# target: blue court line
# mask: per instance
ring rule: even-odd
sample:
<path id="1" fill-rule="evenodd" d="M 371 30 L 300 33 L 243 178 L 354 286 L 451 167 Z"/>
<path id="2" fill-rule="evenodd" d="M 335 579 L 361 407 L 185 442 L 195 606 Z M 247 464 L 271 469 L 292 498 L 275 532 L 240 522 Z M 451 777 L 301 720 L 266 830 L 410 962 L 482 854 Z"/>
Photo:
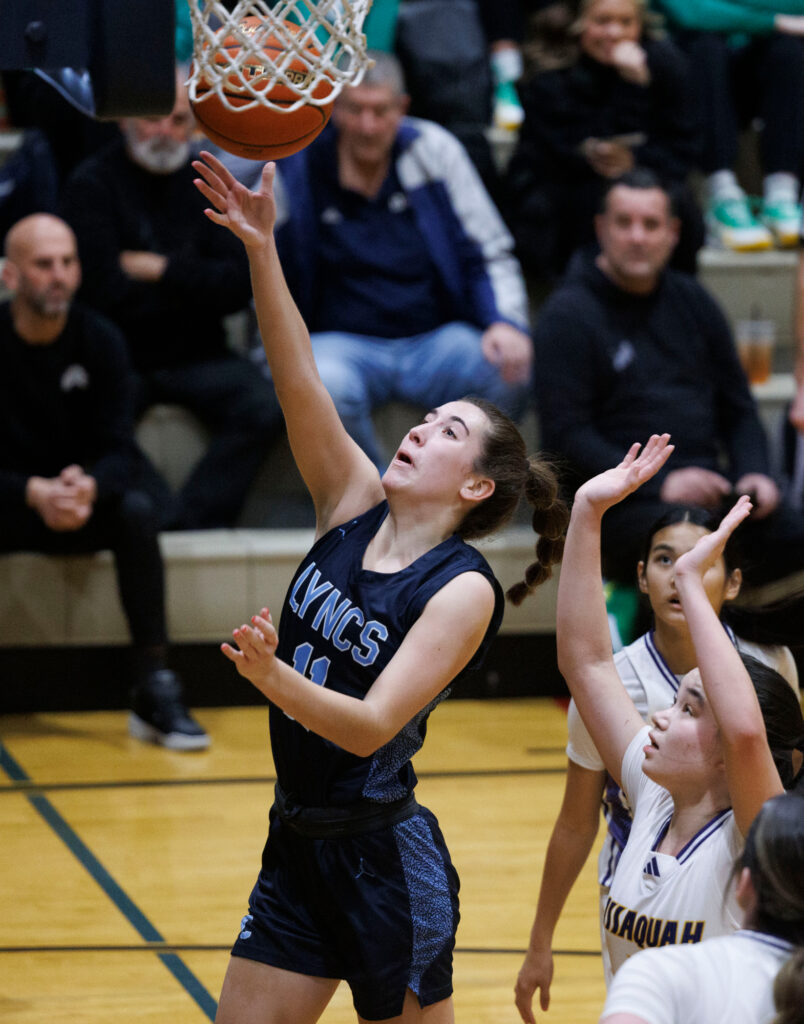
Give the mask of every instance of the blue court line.
<path id="1" fill-rule="evenodd" d="M 165 943 L 165 939 L 119 885 L 45 796 L 29 794 L 27 799 L 98 884 L 145 941 Z M 210 1021 L 214 1021 L 217 1008 L 216 1001 L 176 953 L 159 953 L 158 957 L 204 1013 Z M 13 781 L 32 781 L 25 771 L 0 741 L 0 766 Z"/>

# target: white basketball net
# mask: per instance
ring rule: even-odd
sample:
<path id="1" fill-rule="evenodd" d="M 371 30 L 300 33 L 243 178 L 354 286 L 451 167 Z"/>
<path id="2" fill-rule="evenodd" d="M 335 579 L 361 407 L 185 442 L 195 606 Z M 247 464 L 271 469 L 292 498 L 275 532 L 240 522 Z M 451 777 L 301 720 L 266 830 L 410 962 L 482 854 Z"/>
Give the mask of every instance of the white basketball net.
<path id="1" fill-rule="evenodd" d="M 231 110 L 246 111 L 260 104 L 286 113 L 309 103 L 321 105 L 330 103 L 345 85 L 357 85 L 371 61 L 366 57 L 366 39 L 361 28 L 373 0 L 266 0 L 239 0 L 230 12 L 219 0 L 188 0 L 193 27 L 194 61 L 188 85 L 191 102 L 203 102 L 204 97 L 213 93 Z M 269 94 L 276 84 L 289 87 L 299 98 L 290 105 L 273 103 Z M 264 43 L 272 35 L 281 45 L 281 51 L 270 54 L 263 50 Z M 245 32 L 241 22 L 248 16 L 255 16 L 265 24 L 255 32 L 247 23 Z M 239 45 L 238 49 L 222 47 L 223 41 L 231 36 Z M 285 24 L 286 18 L 300 28 L 295 33 Z M 297 61 L 302 62 L 308 73 L 300 73 Z M 255 75 L 255 65 L 265 68 Z"/>

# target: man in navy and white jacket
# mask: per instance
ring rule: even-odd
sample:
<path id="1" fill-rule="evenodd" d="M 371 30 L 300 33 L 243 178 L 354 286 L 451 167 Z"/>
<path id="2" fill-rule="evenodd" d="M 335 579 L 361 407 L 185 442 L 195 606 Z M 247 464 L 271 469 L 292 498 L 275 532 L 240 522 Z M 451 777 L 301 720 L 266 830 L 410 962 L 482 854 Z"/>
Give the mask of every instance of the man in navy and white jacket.
<path id="1" fill-rule="evenodd" d="M 448 131 L 431 122 L 405 117 L 408 104 L 399 63 L 389 54 L 375 53 L 375 63 L 359 86 L 346 88 L 336 102 L 331 123 L 311 146 L 280 162 L 276 188 L 279 213 L 277 237 L 283 267 L 291 289 L 311 331 L 317 366 L 348 430 L 381 468 L 383 464 L 371 420 L 371 409 L 396 399 L 431 408 L 470 393 L 488 398 L 515 417 L 524 412 L 532 366 L 526 290 L 511 237 L 464 149 Z"/>

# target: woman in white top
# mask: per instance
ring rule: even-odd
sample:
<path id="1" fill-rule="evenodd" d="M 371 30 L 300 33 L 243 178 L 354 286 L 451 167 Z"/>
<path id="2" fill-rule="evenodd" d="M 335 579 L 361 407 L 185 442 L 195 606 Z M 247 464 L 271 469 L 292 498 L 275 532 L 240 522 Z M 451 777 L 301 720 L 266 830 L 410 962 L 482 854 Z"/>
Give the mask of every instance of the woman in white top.
<path id="1" fill-rule="evenodd" d="M 631 832 L 614 877 L 604 915 L 605 940 L 613 971 L 634 952 L 643 947 L 692 942 L 733 931 L 738 926 L 736 905 L 727 898 L 728 876 L 754 816 L 765 801 L 784 790 L 769 744 L 757 692 L 735 647 L 724 630 L 706 592 L 706 573 L 719 562 L 727 538 L 752 509 L 748 497 L 742 497 L 714 533 L 704 535 L 675 564 L 675 584 L 690 630 L 698 667 L 685 674 L 672 708 L 653 714 L 654 728 L 647 727 L 622 684 L 613 661 L 603 594 L 600 561 L 600 527 L 603 513 L 656 473 L 673 450 L 667 435 L 653 436 L 641 453 L 635 444 L 620 465 L 586 482 L 576 494 L 560 579 L 557 616 L 558 662 L 583 719 L 607 769 L 623 789 L 635 814 Z M 773 671 L 755 663 L 752 672 L 769 676 L 762 688 L 766 718 L 777 717 L 775 742 L 787 747 L 786 757 L 803 733 L 800 705 L 788 685 Z"/>
<path id="2" fill-rule="evenodd" d="M 804 800 L 793 794 L 784 794 L 765 803 L 749 830 L 743 855 L 738 863 L 737 899 L 743 912 L 743 928 L 734 934 L 691 946 L 673 946 L 641 952 L 625 963 L 612 983 L 599 1024 L 711 1024 L 715 1021 L 727 1021 L 731 1024 L 791 1024 L 804 1020 Z"/>
<path id="3" fill-rule="evenodd" d="M 601 923 L 613 874 L 630 829 L 631 813 L 619 786 L 611 779 L 572 701 L 568 713 L 568 763 L 563 801 L 549 843 L 528 950 L 516 983 L 516 1002 L 524 1021 L 533 1024 L 533 995 L 539 988 L 541 1009 L 548 1009 L 553 971 L 553 934 L 569 894 L 589 855 L 597 835 L 601 802 L 608 830 L 598 860 L 598 876 L 601 893 Z M 651 605 L 653 628 L 613 656 L 615 665 L 626 690 L 644 720 L 673 703 L 683 675 L 696 665 L 695 652 L 689 628 L 678 598 L 674 577 L 676 560 L 695 545 L 698 539 L 718 527 L 709 510 L 673 507 L 653 525 L 645 541 L 643 558 L 636 567 L 637 584 Z M 739 556 L 731 537 L 721 558 L 706 573 L 705 590 L 718 617 L 739 594 L 742 581 Z M 748 642 L 725 625 L 727 633 L 740 652 L 752 656 L 778 671 L 798 694 L 798 676 L 795 662 L 788 646 Z"/>

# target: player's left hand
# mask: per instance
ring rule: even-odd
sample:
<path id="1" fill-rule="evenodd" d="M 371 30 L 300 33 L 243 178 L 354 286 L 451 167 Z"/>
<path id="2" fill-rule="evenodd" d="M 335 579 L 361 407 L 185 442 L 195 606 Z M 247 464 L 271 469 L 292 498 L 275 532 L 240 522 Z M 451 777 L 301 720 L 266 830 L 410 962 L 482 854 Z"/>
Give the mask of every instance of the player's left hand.
<path id="1" fill-rule="evenodd" d="M 510 384 L 527 383 L 530 379 L 533 356 L 533 347 L 530 337 L 524 332 L 510 324 L 501 321 L 492 324 L 484 331 L 481 341 L 483 354 L 488 361 L 499 368 L 503 380 Z"/>
<path id="2" fill-rule="evenodd" d="M 740 478 L 734 488 L 739 492 L 751 495 L 754 507 L 753 518 L 761 519 L 767 516 L 777 508 L 781 498 L 780 491 L 774 480 L 766 475 L 758 473 L 749 473 Z"/>
<path id="3" fill-rule="evenodd" d="M 264 607 L 259 614 L 252 617 L 250 625 L 244 624 L 233 631 L 234 647 L 227 643 L 221 644 L 221 650 L 226 657 L 235 664 L 237 671 L 270 698 L 271 678 L 276 666 L 275 654 L 278 642 L 278 636 L 270 612 Z"/>
<path id="4" fill-rule="evenodd" d="M 742 495 L 724 517 L 716 530 L 701 536 L 693 547 L 681 555 L 675 562 L 674 569 L 676 580 L 681 589 L 686 579 L 698 578 L 702 579 L 706 572 L 719 561 L 723 554 L 727 541 L 737 527 L 751 513 L 752 503 L 748 495 Z"/>

